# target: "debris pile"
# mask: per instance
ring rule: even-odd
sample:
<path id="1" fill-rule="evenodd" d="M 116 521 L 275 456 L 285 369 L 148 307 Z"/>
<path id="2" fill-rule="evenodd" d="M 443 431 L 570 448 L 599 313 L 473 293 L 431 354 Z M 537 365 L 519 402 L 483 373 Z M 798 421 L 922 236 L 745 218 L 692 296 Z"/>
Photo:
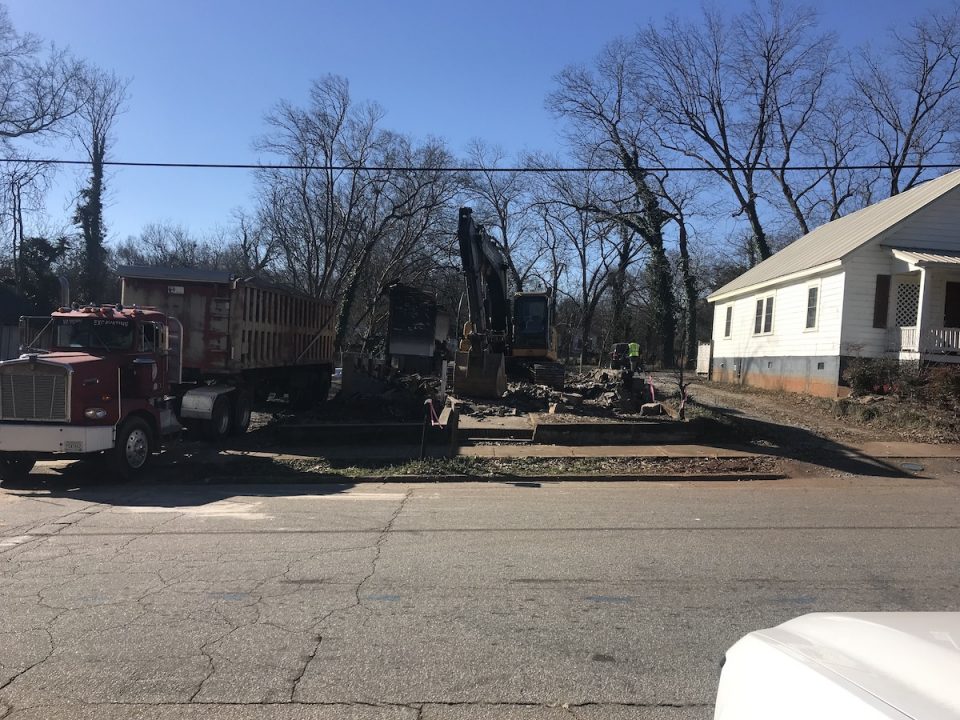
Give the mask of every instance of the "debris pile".
<path id="1" fill-rule="evenodd" d="M 353 424 L 419 422 L 424 419 L 424 400 L 432 399 L 439 411 L 440 378 L 416 374 L 405 375 L 395 374 L 380 377 L 366 376 L 359 382 L 352 383 L 352 387 L 343 388 L 336 396 L 309 411 L 297 414 L 295 422 L 299 424 L 329 423 L 334 424 Z"/>
<path id="2" fill-rule="evenodd" d="M 617 371 L 603 370 L 594 370 L 570 377 L 563 392 L 545 386 L 524 382 L 510 383 L 506 392 L 501 399 L 495 401 L 466 398 L 460 400 L 458 404 L 461 414 L 477 417 L 500 417 L 522 415 L 530 413 L 571 414 L 588 417 L 607 418 L 628 418 L 643 414 L 660 414 L 651 408 L 641 412 L 641 405 L 651 399 L 648 386 L 641 378 L 624 375 Z"/>

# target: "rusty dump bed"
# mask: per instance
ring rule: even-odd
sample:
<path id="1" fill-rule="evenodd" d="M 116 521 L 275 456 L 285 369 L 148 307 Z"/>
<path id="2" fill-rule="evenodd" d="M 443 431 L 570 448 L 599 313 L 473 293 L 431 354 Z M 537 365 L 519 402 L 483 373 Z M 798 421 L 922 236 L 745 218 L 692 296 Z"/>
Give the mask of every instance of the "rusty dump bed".
<path id="1" fill-rule="evenodd" d="M 334 307 L 330 302 L 314 299 L 255 278 L 237 278 L 228 272 L 154 267 L 125 266 L 119 272 L 122 284 L 121 301 L 123 305 L 154 306 L 183 325 L 182 353 L 184 370 L 202 374 L 237 373 L 250 370 L 315 365 L 333 365 Z"/>

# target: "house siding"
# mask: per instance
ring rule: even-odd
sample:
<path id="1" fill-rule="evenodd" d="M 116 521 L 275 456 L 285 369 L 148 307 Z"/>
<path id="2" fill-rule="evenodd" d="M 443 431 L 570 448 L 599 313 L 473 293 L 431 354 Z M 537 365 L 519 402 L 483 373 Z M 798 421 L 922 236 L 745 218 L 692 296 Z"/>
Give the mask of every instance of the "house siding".
<path id="1" fill-rule="evenodd" d="M 832 396 L 836 394 L 838 382 L 844 287 L 844 272 L 834 272 L 826 275 L 812 277 L 753 294 L 747 294 L 716 304 L 714 316 L 712 378 L 722 382 L 734 382 L 760 387 Z M 772 333 L 754 335 L 756 300 L 773 295 L 774 299 Z M 819 288 L 817 328 L 805 329 L 807 309 L 808 288 L 815 285 Z M 727 307 L 733 308 L 730 338 L 725 338 L 724 334 Z"/>
<path id="2" fill-rule="evenodd" d="M 885 245 L 923 250 L 940 250 L 956 252 L 958 248 L 958 237 L 957 220 L 960 215 L 960 191 L 954 189 L 929 204 L 911 216 L 880 238 L 879 242 Z M 874 240 L 869 245 L 875 246 L 879 243 Z"/>
<path id="3" fill-rule="evenodd" d="M 841 355 L 848 356 L 881 357 L 886 353 L 887 329 L 873 327 L 877 275 L 896 275 L 889 248 L 885 248 L 874 242 L 855 251 L 842 262 L 846 277 L 846 285 L 843 300 L 843 316 L 841 338 Z M 901 278 L 892 278 L 888 309 L 888 325 L 894 325 L 896 287 Z"/>
<path id="4" fill-rule="evenodd" d="M 888 328 L 896 327 L 896 295 L 898 283 L 919 283 L 919 274 L 911 277 L 904 275 L 905 264 L 892 258 L 891 247 L 906 249 L 957 252 L 958 245 L 957 219 L 960 215 L 960 192 L 953 190 L 933 202 L 888 232 L 881 235 L 859 248 L 843 259 L 842 265 L 847 277 L 844 298 L 841 354 L 850 357 L 890 357 L 887 328 L 873 328 L 873 317 L 877 274 L 892 274 L 888 311 Z M 927 281 L 931 283 L 924 309 L 924 325 L 941 326 L 946 280 L 955 280 L 952 273 L 940 271 L 928 274 Z"/>

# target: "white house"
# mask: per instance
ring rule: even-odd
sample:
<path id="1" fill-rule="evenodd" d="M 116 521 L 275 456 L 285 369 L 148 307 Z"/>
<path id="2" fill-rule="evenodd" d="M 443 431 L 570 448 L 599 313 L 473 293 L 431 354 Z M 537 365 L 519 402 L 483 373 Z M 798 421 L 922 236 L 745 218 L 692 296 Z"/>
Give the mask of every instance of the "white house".
<path id="1" fill-rule="evenodd" d="M 711 294 L 708 299 L 714 306 L 711 376 L 715 380 L 833 397 L 843 392 L 842 372 L 852 357 L 884 357 L 952 363 L 960 362 L 960 171 L 953 172 L 819 227 Z"/>

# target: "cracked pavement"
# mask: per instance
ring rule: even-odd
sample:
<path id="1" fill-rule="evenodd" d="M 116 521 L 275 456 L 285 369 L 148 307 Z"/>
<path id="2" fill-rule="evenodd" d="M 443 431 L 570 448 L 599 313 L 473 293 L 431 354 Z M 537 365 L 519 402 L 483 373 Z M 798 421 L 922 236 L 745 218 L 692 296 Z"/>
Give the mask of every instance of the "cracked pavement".
<path id="1" fill-rule="evenodd" d="M 0 491 L 0 719 L 48 718 L 55 713 L 74 718 L 389 718 L 477 720 L 481 718 L 709 718 L 722 652 L 744 633 L 816 610 L 960 610 L 960 483 L 955 460 L 920 478 L 812 478 L 744 483 L 530 483 L 315 485 L 67 485 Z"/>

